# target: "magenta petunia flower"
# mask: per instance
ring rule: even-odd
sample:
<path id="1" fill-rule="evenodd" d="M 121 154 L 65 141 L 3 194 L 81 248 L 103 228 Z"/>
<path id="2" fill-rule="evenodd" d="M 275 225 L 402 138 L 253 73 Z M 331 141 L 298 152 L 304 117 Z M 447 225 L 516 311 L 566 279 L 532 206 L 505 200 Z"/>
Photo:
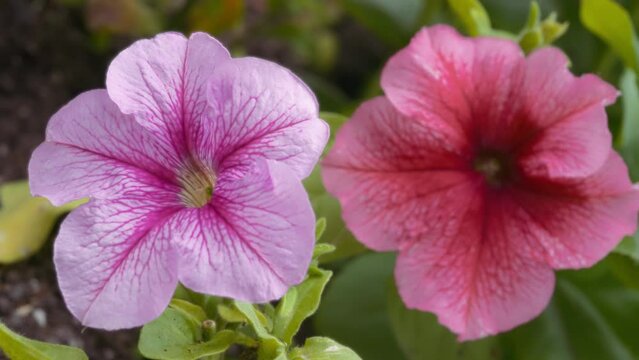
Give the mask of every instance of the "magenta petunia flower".
<path id="1" fill-rule="evenodd" d="M 226 49 L 212 37 L 199 32 L 188 38 L 176 33 L 163 33 L 150 40 L 140 40 L 119 54 L 110 65 L 106 78 L 107 89 L 84 92 L 61 109 L 49 122 L 45 142 L 35 150 L 29 166 L 31 190 L 58 205 L 89 196 L 90 202 L 72 212 L 61 225 L 54 253 L 60 287 L 70 311 L 87 326 L 111 329 L 138 326 L 158 316 L 166 308 L 178 281 L 195 291 L 255 302 L 274 300 L 304 278 L 314 248 L 314 215 L 301 181 L 311 171 L 327 141 L 328 127 L 319 119 L 316 98 L 300 79 L 279 65 L 256 58 L 231 58 Z"/>
<path id="2" fill-rule="evenodd" d="M 382 73 L 382 87 L 387 95 L 364 103 L 337 135 L 334 147 L 323 163 L 323 178 L 328 190 L 340 199 L 346 223 L 360 241 L 376 251 L 399 250 L 395 276 L 400 294 L 408 307 L 432 312 L 464 341 L 508 330 L 537 316 L 547 306 L 554 287 L 553 269 L 590 267 L 611 251 L 623 236 L 636 230 L 639 196 L 629 180 L 625 165 L 612 148 L 604 107 L 614 102 L 618 91 L 592 74 L 574 78 L 567 69 L 568 59 L 555 48 L 542 49 L 525 58 L 515 42 L 493 38 L 464 38 L 447 25 L 420 30 L 407 47 L 391 58 Z"/>

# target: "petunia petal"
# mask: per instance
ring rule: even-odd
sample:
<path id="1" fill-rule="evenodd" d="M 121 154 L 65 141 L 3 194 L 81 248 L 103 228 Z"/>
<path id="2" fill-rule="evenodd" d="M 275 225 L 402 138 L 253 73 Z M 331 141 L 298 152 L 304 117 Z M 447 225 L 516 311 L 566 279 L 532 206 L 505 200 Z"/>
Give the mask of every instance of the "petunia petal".
<path id="1" fill-rule="evenodd" d="M 118 55 L 110 66 L 107 76 L 107 91 L 123 112 L 135 114 L 137 121 L 155 132 L 160 139 L 174 147 L 176 152 L 184 158 L 191 157 L 221 171 L 225 168 L 248 164 L 256 156 L 282 161 L 289 165 L 300 178 L 308 176 L 328 139 L 328 127 L 318 116 L 318 107 L 314 96 L 304 83 L 289 71 L 271 62 L 253 58 L 231 59 L 226 49 L 214 39 L 202 33 L 195 33 L 188 40 L 178 33 L 164 33 L 150 40 L 140 40 Z"/>
<path id="2" fill-rule="evenodd" d="M 173 229 L 164 223 L 176 211 L 174 194 L 159 188 L 153 189 L 141 184 L 138 188 L 130 188 L 124 197 L 107 200 L 94 200 L 73 211 L 64 221 L 55 243 L 54 255 L 59 285 L 68 308 L 84 325 L 111 330 L 139 326 L 159 316 L 166 307 L 177 284 L 177 258 L 171 243 Z"/>
<path id="3" fill-rule="evenodd" d="M 540 176 L 564 178 L 589 176 L 598 170 L 607 159 L 612 137 L 608 128 L 605 106 L 613 103 L 618 95 L 617 90 L 597 77 L 590 74 L 575 78 L 567 69 L 568 59 L 559 49 L 545 48 L 532 53 L 527 60 L 525 85 L 522 90 L 525 103 L 522 110 L 522 121 L 530 123 L 529 128 L 534 129 L 520 144 L 520 163 L 525 172 L 532 176 Z"/>
<path id="4" fill-rule="evenodd" d="M 400 51 L 390 59 L 383 70 L 381 82 L 386 95 L 396 108 L 405 115 L 425 120 L 431 126 L 452 126 L 460 133 L 465 135 L 468 141 L 473 141 L 480 137 L 491 146 L 498 148 L 508 146 L 513 132 L 521 131 L 517 122 L 516 114 L 519 106 L 515 96 L 522 84 L 524 72 L 524 55 L 514 42 L 495 38 L 483 38 L 471 39 L 463 37 L 452 28 L 444 24 L 423 29 L 415 35 L 408 46 Z"/>
<path id="5" fill-rule="evenodd" d="M 205 136 L 194 136 L 199 156 L 217 164 L 223 169 L 249 163 L 258 157 L 280 161 L 288 165 L 299 178 L 307 177 L 319 157 L 328 139 L 328 127 L 318 116 L 318 105 L 313 94 L 304 83 L 288 70 L 274 63 L 255 58 L 239 58 L 225 63 L 217 68 L 211 80 L 208 97 L 212 110 L 208 128 L 204 126 L 200 127 Z"/>
<path id="6" fill-rule="evenodd" d="M 526 60 L 526 71 L 525 86 L 523 90 L 527 108 L 534 112 L 535 117 L 531 120 L 536 122 L 543 127 L 553 124 L 579 112 L 594 106 L 600 107 L 614 103 L 619 93 L 616 89 L 593 74 L 588 74 L 578 77 L 573 76 L 568 69 L 569 60 L 561 50 L 550 47 L 538 50 L 529 55 Z"/>
<path id="7" fill-rule="evenodd" d="M 524 252 L 539 259 L 558 269 L 590 267 L 600 260 L 612 250 L 625 235 L 633 234 L 637 227 L 637 216 L 639 209 L 639 191 L 631 184 L 626 167 L 619 155 L 611 151 L 605 164 L 598 172 L 587 178 L 560 182 L 546 182 L 529 184 L 525 189 L 517 189 L 512 195 L 515 203 L 510 212 L 517 225 L 510 227 L 508 237 Z"/>
<path id="8" fill-rule="evenodd" d="M 439 232 L 433 236 L 429 236 L 400 251 L 396 271 L 396 279 L 401 296 L 408 307 L 433 312 L 437 315 L 440 322 L 459 335 L 459 340 L 470 340 L 505 331 L 530 320 L 540 313 L 550 300 L 554 285 L 554 277 L 551 267 L 540 261 L 528 258 L 510 240 L 506 231 L 510 218 L 504 206 L 504 198 L 497 193 L 489 198 L 482 196 L 471 197 L 457 203 L 458 217 L 440 217 L 448 225 L 442 225 L 450 230 L 446 233 Z"/>
<path id="9" fill-rule="evenodd" d="M 272 161 L 261 161 L 241 179 L 220 178 L 214 194 L 212 204 L 204 208 L 183 210 L 172 219 L 171 226 L 176 229 L 176 243 L 180 250 L 179 281 L 195 291 L 259 303 L 276 299 L 282 296 L 289 287 L 302 281 L 310 262 L 314 244 L 314 215 L 308 198 L 299 180 L 285 165 Z"/>
<path id="10" fill-rule="evenodd" d="M 154 184 L 165 182 L 170 183 L 174 176 L 169 167 L 177 162 L 176 155 L 138 124 L 129 116 L 123 115 L 109 98 L 105 90 L 93 90 L 81 94 L 54 115 L 48 124 L 46 141 L 37 148 L 33 154 L 29 166 L 29 174 L 30 186 L 33 194 L 47 197 L 53 204 L 58 205 L 87 196 L 99 197 L 107 197 L 125 190 L 133 180 Z"/>
<path id="11" fill-rule="evenodd" d="M 206 109 L 206 86 L 216 67 L 230 59 L 230 54 L 218 41 L 204 33 L 193 33 L 189 39 L 178 33 L 162 33 L 151 39 L 139 40 L 119 54 L 113 61 L 109 67 L 106 81 L 108 93 L 123 112 L 127 114 L 134 114 L 138 122 L 149 129 L 154 130 L 158 136 L 174 146 L 179 154 L 186 154 L 192 146 L 186 134 L 192 132 L 196 122 L 203 114 Z"/>
<path id="12" fill-rule="evenodd" d="M 333 148 L 322 163 L 323 181 L 329 192 L 339 199 L 343 209 L 342 214 L 350 230 L 366 245 L 379 251 L 396 249 L 401 241 L 411 241 L 421 234 L 431 231 L 441 223 L 441 218 L 430 218 L 438 206 L 444 207 L 455 202 L 456 189 L 460 184 L 471 181 L 469 175 L 461 172 L 468 163 L 458 152 L 463 143 L 455 144 L 454 135 L 450 136 L 447 128 L 439 130 L 426 126 L 421 121 L 408 118 L 398 113 L 387 99 L 380 97 L 363 104 L 340 130 Z"/>
<path id="13" fill-rule="evenodd" d="M 448 231 L 431 231 L 422 235 L 421 239 L 400 248 L 396 276 L 402 297 L 408 306 L 437 314 L 441 322 L 460 335 L 460 339 L 465 340 L 477 338 L 508 330 L 537 316 L 549 301 L 555 281 L 551 269 L 576 268 L 590 266 L 602 258 L 626 235 L 635 232 L 639 206 L 639 193 L 629 182 L 626 169 L 618 155 L 613 154 L 600 172 L 588 179 L 563 183 L 529 185 L 524 188 L 478 191 L 474 196 L 460 195 L 455 205 L 441 206 L 429 218 L 441 219 L 440 227 Z"/>

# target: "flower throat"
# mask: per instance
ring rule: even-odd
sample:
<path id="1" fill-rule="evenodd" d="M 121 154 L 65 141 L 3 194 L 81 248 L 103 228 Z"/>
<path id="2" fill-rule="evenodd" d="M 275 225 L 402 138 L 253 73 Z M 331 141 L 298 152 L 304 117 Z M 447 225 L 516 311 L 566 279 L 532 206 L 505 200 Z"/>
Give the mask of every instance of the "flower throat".
<path id="1" fill-rule="evenodd" d="M 507 154 L 494 151 L 485 151 L 479 153 L 475 158 L 473 164 L 474 170 L 481 174 L 489 185 L 496 187 L 500 187 L 513 178 L 514 172 L 514 168 L 510 158 Z"/>
<path id="2" fill-rule="evenodd" d="M 200 164 L 190 162 L 181 169 L 178 179 L 182 189 L 179 195 L 180 199 L 185 206 L 195 208 L 199 208 L 208 204 L 212 197 L 215 186 L 216 180 L 215 172 Z"/>

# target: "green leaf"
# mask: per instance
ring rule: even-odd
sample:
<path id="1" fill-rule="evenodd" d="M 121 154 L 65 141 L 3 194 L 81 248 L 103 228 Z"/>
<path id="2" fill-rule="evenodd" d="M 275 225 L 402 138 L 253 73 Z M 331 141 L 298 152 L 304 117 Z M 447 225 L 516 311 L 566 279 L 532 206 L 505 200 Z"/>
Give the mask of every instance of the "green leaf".
<path id="1" fill-rule="evenodd" d="M 619 86 L 622 94 L 623 115 L 620 135 L 617 144 L 624 159 L 628 165 L 632 179 L 639 180 L 639 91 L 636 73 L 632 69 L 626 68 L 621 77 Z"/>
<path id="2" fill-rule="evenodd" d="M 282 360 L 286 359 L 286 345 L 267 331 L 262 322 L 258 313 L 259 311 L 251 304 L 239 301 L 234 301 L 235 308 L 245 316 L 249 324 L 259 339 L 258 356 L 259 360 Z"/>
<path id="3" fill-rule="evenodd" d="M 320 243 L 315 246 L 313 254 L 313 259 L 317 259 L 324 255 L 329 254 L 335 251 L 336 247 L 334 245 L 325 243 Z"/>
<path id="4" fill-rule="evenodd" d="M 182 311 L 171 308 L 167 308 L 160 317 L 147 324 L 142 328 L 138 345 L 140 352 L 146 357 L 153 359 L 181 359 L 189 356 L 186 349 L 192 345 L 202 341 L 202 332 L 199 323 L 189 316 L 186 316 Z"/>
<path id="5" fill-rule="evenodd" d="M 183 315 L 189 316 L 194 322 L 200 323 L 204 321 L 207 317 L 205 311 L 199 306 L 187 301 L 179 299 L 172 299 L 169 305 L 170 307 L 183 313 Z"/>
<path id="6" fill-rule="evenodd" d="M 405 360 L 391 330 L 386 299 L 387 287 L 392 278 L 395 256 L 389 253 L 370 253 L 356 258 L 349 262 L 334 279 L 328 287 L 323 300 L 314 318 L 314 325 L 317 333 L 327 336 L 351 348 L 367 360 Z"/>
<path id="7" fill-rule="evenodd" d="M 272 336 L 264 326 L 261 318 L 262 316 L 258 315 L 259 310 L 258 310 L 251 304 L 244 302 L 238 301 L 234 301 L 234 305 L 237 310 L 245 317 L 259 338 L 271 338 Z"/>
<path id="8" fill-rule="evenodd" d="M 32 340 L 24 337 L 13 332 L 4 325 L 0 323 L 0 349 L 9 359 L 24 360 L 88 360 L 87 355 L 80 349 L 68 346 L 53 344 Z"/>
<path id="9" fill-rule="evenodd" d="M 263 337 L 261 334 L 267 334 L 263 336 L 265 337 L 270 337 L 268 334 L 272 325 L 269 318 L 264 315 L 256 306 L 248 303 L 238 301 L 234 301 L 234 305 L 237 310 L 245 317 L 247 322 L 253 327 L 259 337 Z M 256 318 L 259 324 L 259 325 L 262 330 L 257 329 L 254 323 Z"/>
<path id="10" fill-rule="evenodd" d="M 60 215 L 80 205 L 83 201 L 72 202 L 61 207 L 55 207 L 42 197 L 31 197 L 27 181 L 19 181 L 5 184 L 0 187 L 0 201 L 2 205 L 0 212 L 0 263 L 8 264 L 22 260 L 30 256 L 39 250 L 49 237 Z"/>
<path id="11" fill-rule="evenodd" d="M 223 330 L 212 335 L 210 339 L 204 341 L 200 322 L 194 319 L 198 316 L 199 311 L 193 309 L 183 303 L 178 304 L 179 309 L 174 309 L 174 302 L 171 307 L 167 308 L 160 317 L 147 324 L 142 328 L 138 345 L 141 354 L 150 359 L 171 360 L 194 360 L 206 356 L 220 354 L 226 351 L 230 345 L 239 340 L 245 341 L 243 336 L 230 330 Z"/>
<path id="12" fill-rule="evenodd" d="M 329 338 L 321 337 L 311 337 L 306 340 L 303 347 L 293 349 L 289 354 L 289 360 L 360 360 L 362 359 L 352 350 L 344 346 Z"/>
<path id="13" fill-rule="evenodd" d="M 580 16 L 581 20 L 585 27 L 606 42 L 617 55 L 621 57 L 626 66 L 638 71 L 637 50 L 637 40 L 632 20 L 628 12 L 620 5 L 613 0 L 581 0 Z"/>
<path id="14" fill-rule="evenodd" d="M 491 22 L 488 14 L 482 4 L 477 0 L 448 0 L 448 3 L 452 10 L 462 23 L 470 36 L 474 36 L 491 34 L 492 32 Z"/>
<path id="15" fill-rule="evenodd" d="M 493 359 L 497 344 L 495 338 L 487 338 L 482 340 L 462 343 L 457 342 L 456 335 L 437 322 L 437 318 L 433 314 L 414 310 L 406 309 L 394 285 L 389 287 L 388 302 L 390 318 L 395 337 L 407 358 L 411 360 L 418 360 L 430 358 L 441 360 L 472 360 Z"/>
<path id="16" fill-rule="evenodd" d="M 635 235 L 624 238 L 622 242 L 615 248 L 614 252 L 628 256 L 632 258 L 636 261 L 639 261 L 639 234 L 635 234 Z"/>
<path id="17" fill-rule="evenodd" d="M 217 311 L 220 317 L 226 321 L 230 323 L 239 323 L 248 321 L 246 317 L 238 310 L 234 308 L 228 306 L 224 304 L 217 304 Z"/>
<path id="18" fill-rule="evenodd" d="M 319 217 L 316 223 L 315 234 L 316 241 L 318 241 L 320 239 L 324 232 L 326 228 L 326 219 L 323 217 Z"/>
<path id="19" fill-rule="evenodd" d="M 298 332 L 303 321 L 310 316 L 315 313 L 319 306 L 321 297 L 325 287 L 331 277 L 332 272 L 319 269 L 310 272 L 305 280 L 300 284 L 291 288 L 278 304 L 275 311 L 275 315 L 273 331 L 274 335 L 288 344 L 292 343 L 293 336 Z"/>
<path id="20" fill-rule="evenodd" d="M 500 337 L 504 358 L 527 360 L 545 359 L 556 360 L 572 359 L 579 360 L 617 359 L 622 360 L 639 358 L 639 344 L 636 340 L 639 332 L 639 290 L 626 288 L 614 275 L 610 265 L 616 260 L 614 256 L 608 258 L 593 268 L 580 271 L 564 271 L 559 273 L 555 294 L 549 306 L 540 317 Z"/>

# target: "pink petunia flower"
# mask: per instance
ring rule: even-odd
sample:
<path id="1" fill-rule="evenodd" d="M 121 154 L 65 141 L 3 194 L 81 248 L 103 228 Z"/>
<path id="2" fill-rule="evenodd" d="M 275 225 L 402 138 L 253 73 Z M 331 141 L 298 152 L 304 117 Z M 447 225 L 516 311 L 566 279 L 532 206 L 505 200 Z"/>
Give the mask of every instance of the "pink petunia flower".
<path id="1" fill-rule="evenodd" d="M 568 59 L 556 48 L 544 48 L 525 58 L 515 42 L 493 38 L 464 38 L 448 26 L 435 26 L 421 30 L 407 47 L 391 58 L 382 73 L 382 85 L 387 97 L 378 97 L 363 104 L 337 134 L 335 146 L 323 163 L 323 179 L 330 192 L 340 199 L 346 223 L 360 241 L 376 251 L 399 251 L 395 274 L 399 292 L 408 307 L 436 313 L 440 322 L 458 334 L 461 340 L 473 339 L 508 330 L 537 316 L 547 306 L 554 287 L 553 269 L 581 268 L 591 266 L 611 251 L 623 236 L 636 230 L 639 196 L 631 184 L 624 163 L 612 149 L 604 106 L 613 103 L 619 93 L 594 75 L 575 77 L 567 70 Z"/>
<path id="2" fill-rule="evenodd" d="M 72 212 L 61 225 L 54 256 L 60 287 L 70 311 L 87 326 L 114 329 L 138 326 L 158 316 L 166 308 L 178 281 L 195 291 L 260 303 L 280 297 L 290 286 L 302 280 L 311 259 L 314 242 L 314 214 L 300 180 L 310 173 L 328 139 L 328 126 L 318 118 L 318 107 L 315 97 L 302 81 L 281 66 L 256 58 L 232 58 L 218 41 L 203 33 L 195 33 L 188 39 L 177 33 L 163 33 L 150 40 L 140 40 L 120 53 L 108 68 L 105 90 L 94 90 L 79 95 L 50 119 L 45 142 L 35 150 L 29 168 L 32 194 L 44 196 L 57 205 L 88 196 L 90 202 Z"/>

